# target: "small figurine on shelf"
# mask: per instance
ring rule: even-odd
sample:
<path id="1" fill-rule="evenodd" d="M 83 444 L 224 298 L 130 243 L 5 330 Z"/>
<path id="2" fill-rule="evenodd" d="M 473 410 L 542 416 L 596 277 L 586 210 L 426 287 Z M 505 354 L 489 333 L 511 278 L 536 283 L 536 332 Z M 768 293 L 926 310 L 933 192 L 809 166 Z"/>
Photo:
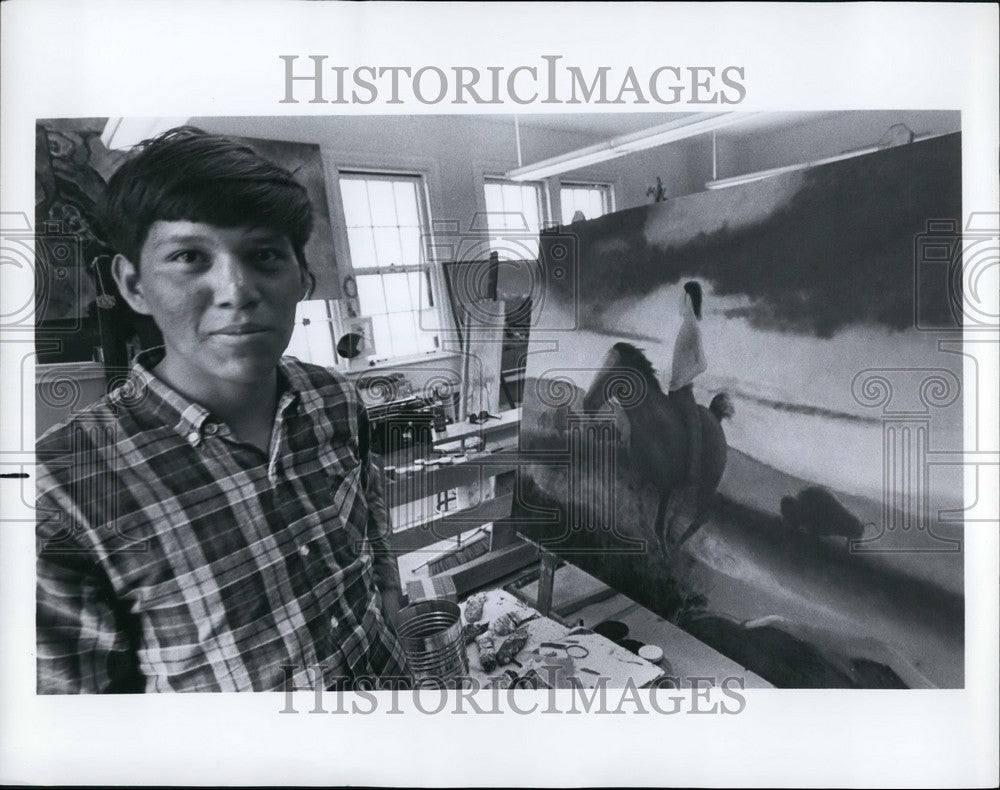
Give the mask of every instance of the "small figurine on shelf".
<path id="1" fill-rule="evenodd" d="M 663 186 L 661 178 L 657 177 L 655 186 L 650 186 L 647 190 L 647 196 L 652 196 L 655 203 L 666 201 L 668 199 Z"/>

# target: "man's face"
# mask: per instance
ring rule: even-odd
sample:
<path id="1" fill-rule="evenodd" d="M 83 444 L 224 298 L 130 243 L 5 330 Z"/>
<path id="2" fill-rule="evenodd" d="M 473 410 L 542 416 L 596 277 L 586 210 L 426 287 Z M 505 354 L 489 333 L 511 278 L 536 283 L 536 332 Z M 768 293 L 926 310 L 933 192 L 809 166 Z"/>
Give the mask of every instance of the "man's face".
<path id="1" fill-rule="evenodd" d="M 224 386 L 226 382 L 249 384 L 269 381 L 293 331 L 295 309 L 305 290 L 304 276 L 288 238 L 262 228 L 222 228 L 210 224 L 187 221 L 156 221 L 151 225 L 141 251 L 138 267 L 120 255 L 115 260 L 115 278 L 124 297 L 137 312 L 151 316 L 163 334 L 166 351 L 165 363 L 172 376 L 192 385 Z"/>

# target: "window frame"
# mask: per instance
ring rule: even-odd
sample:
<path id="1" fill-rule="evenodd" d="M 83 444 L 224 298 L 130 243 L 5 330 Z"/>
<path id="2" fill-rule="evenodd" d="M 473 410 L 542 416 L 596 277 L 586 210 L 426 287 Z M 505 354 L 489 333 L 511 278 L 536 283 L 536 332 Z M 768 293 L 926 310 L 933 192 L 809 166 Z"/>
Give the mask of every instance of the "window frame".
<path id="1" fill-rule="evenodd" d="M 371 361 L 349 360 L 349 370 L 363 370 L 384 365 L 403 364 L 419 359 L 424 359 L 451 351 L 448 340 L 455 332 L 454 320 L 450 308 L 445 306 L 447 293 L 441 265 L 436 255 L 437 245 L 434 238 L 433 196 L 440 197 L 440 176 L 437 163 L 432 160 L 385 159 L 374 163 L 379 157 L 375 155 L 363 158 L 334 151 L 323 151 L 328 176 L 327 182 L 338 274 L 343 299 L 343 284 L 348 277 L 422 270 L 427 272 L 437 324 L 438 345 L 435 349 L 406 355 L 391 355 L 377 350 L 377 356 Z M 422 223 L 422 253 L 425 263 L 383 267 L 365 267 L 356 270 L 352 257 L 345 210 L 342 197 L 341 179 L 357 176 L 390 179 L 414 179 L 417 183 L 419 219 Z"/>

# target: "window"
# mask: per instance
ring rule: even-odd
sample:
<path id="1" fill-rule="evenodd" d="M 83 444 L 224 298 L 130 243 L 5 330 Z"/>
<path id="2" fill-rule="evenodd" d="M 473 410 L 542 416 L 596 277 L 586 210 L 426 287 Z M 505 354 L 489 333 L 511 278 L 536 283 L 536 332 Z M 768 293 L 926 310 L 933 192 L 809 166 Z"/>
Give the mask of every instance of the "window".
<path id="1" fill-rule="evenodd" d="M 494 178 L 486 178 L 484 187 L 488 229 L 490 236 L 491 249 L 502 258 L 510 260 L 532 260 L 538 257 L 538 236 L 545 216 L 542 184 L 529 182 L 516 183 Z"/>
<path id="2" fill-rule="evenodd" d="M 438 336 L 432 328 L 437 326 L 430 267 L 425 255 L 425 239 L 429 224 L 422 177 L 410 175 L 347 172 L 341 171 L 339 180 L 353 273 L 356 284 L 361 315 L 371 317 L 376 355 L 380 358 L 399 357 L 435 350 L 438 346 Z"/>
<path id="3" fill-rule="evenodd" d="M 299 302 L 296 307 L 295 326 L 286 353 L 303 361 L 323 366 L 334 367 L 339 363 L 334 347 L 332 316 L 329 302 L 325 300 L 308 300 Z"/>
<path id="4" fill-rule="evenodd" d="M 585 219 L 594 219 L 612 211 L 611 188 L 605 184 L 579 184 L 562 182 L 560 196 L 562 224 L 567 225 L 571 223 L 577 211 L 581 212 Z"/>

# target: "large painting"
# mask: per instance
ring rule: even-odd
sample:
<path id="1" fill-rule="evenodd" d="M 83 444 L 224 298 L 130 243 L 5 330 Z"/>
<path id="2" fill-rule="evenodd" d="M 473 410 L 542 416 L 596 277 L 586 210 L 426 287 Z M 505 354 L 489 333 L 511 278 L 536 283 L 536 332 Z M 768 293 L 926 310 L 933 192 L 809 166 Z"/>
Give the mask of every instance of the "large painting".
<path id="1" fill-rule="evenodd" d="M 955 268 L 955 226 L 961 217 L 961 136 L 947 135 L 720 190 L 697 193 L 571 225 L 542 236 L 540 261 L 546 296 L 531 331 L 521 444 L 526 458 L 515 512 L 524 533 L 781 687 L 962 687 L 963 657 L 962 467 L 947 463 L 962 446 L 960 314 L 940 269 Z M 708 368 L 694 380 L 703 438 L 701 486 L 691 498 L 675 496 L 686 470 L 687 434 L 668 389 L 683 283 L 698 281 L 705 295 L 700 326 Z"/>
<path id="2" fill-rule="evenodd" d="M 48 119 L 36 123 L 35 213 L 36 297 L 36 347 L 40 363 L 99 361 L 101 345 L 98 311 L 109 307 L 107 299 L 97 300 L 106 293 L 94 262 L 112 253 L 97 227 L 96 208 L 103 199 L 107 179 L 125 157 L 124 152 L 108 150 L 100 141 L 105 119 Z"/>
<path id="3" fill-rule="evenodd" d="M 313 231 L 305 250 L 306 258 L 317 280 L 311 299 L 339 299 L 343 296 L 336 258 L 326 188 L 326 179 L 320 146 L 315 144 L 251 138 L 233 137 L 254 149 L 257 153 L 291 172 L 295 179 L 306 188 L 313 206 Z"/>

